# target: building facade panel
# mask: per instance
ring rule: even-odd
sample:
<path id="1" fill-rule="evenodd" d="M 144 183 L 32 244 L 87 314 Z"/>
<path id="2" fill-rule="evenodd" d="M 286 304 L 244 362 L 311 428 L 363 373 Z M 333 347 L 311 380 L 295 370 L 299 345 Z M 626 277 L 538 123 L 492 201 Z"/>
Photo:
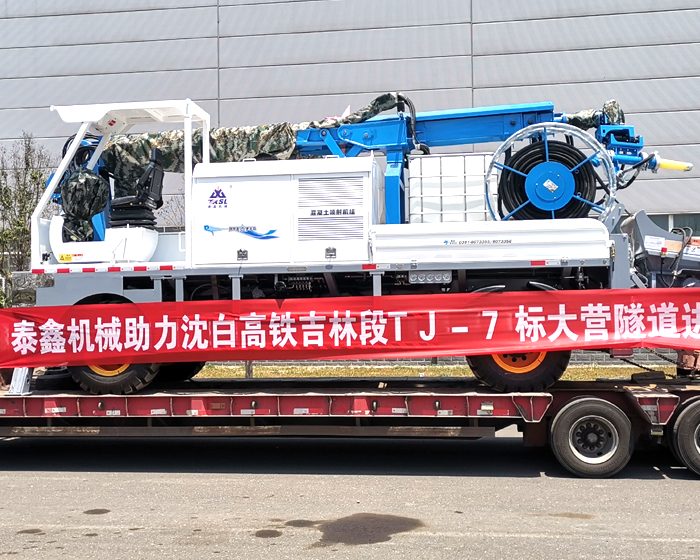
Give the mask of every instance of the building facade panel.
<path id="1" fill-rule="evenodd" d="M 431 0 L 429 5 L 423 0 L 383 0 L 379 3 L 375 0 L 324 0 L 320 1 L 247 4 L 220 8 L 220 36 L 239 36 L 262 35 L 281 33 L 299 33 L 361 29 L 382 29 L 388 27 L 423 26 L 428 25 L 463 23 L 470 21 L 471 9 L 471 0 Z M 407 45 L 407 51 L 412 46 Z"/>
<path id="2" fill-rule="evenodd" d="M 315 1 L 319 2 L 322 1 L 330 1 L 328 0 L 219 0 L 219 6 L 236 6 L 254 4 L 277 4 L 281 2 L 292 3 L 297 3 Z"/>
<path id="3" fill-rule="evenodd" d="M 642 12 L 662 12 L 667 10 L 688 9 L 698 8 L 697 2 L 693 0 L 638 0 L 588 0 L 581 2 L 547 0 L 525 2 L 521 0 L 473 0 L 473 21 L 476 23 L 506 21 L 512 21 L 555 18 L 560 19 L 581 16 L 590 16 L 624 14 L 632 14 Z"/>
<path id="4" fill-rule="evenodd" d="M 700 144 L 700 111 L 670 111 L 661 113 L 654 113 L 630 114 L 628 118 L 629 122 L 634 123 L 644 137 L 646 145 L 652 147 L 664 147 L 666 152 L 678 145 L 695 144 Z"/>
<path id="5" fill-rule="evenodd" d="M 698 41 L 698 29 L 700 25 L 700 10 L 676 10 L 676 11 L 642 13 L 631 13 L 616 15 L 580 17 L 492 23 L 475 26 L 475 55 L 487 55 L 604 48 L 686 43 Z M 673 33 L 669 33 L 668 29 L 673 29 Z"/>
<path id="6" fill-rule="evenodd" d="M 612 80 L 642 80 L 663 78 L 691 77 L 700 75 L 700 42 L 687 44 L 562 51 L 473 57 L 475 87 L 493 87 L 571 83 L 605 82 Z"/>
<path id="7" fill-rule="evenodd" d="M 347 62 L 412 58 L 427 58 L 471 54 L 471 24 L 406 27 L 328 32 L 292 33 L 243 37 L 229 37 L 220 39 L 220 64 L 222 68 L 229 68 Z M 407 49 L 407 45 L 421 45 L 420 49 Z"/>
<path id="8" fill-rule="evenodd" d="M 106 43 L 115 43 L 198 37 L 217 37 L 217 11 L 216 7 L 195 8 L 67 15 L 48 17 L 29 17 L 0 19 L 0 48 L 9 48 Z"/>
<path id="9" fill-rule="evenodd" d="M 630 213 L 634 213 L 640 210 L 644 210 L 649 214 L 675 214 L 696 213 L 700 211 L 698 205 L 697 180 L 678 179 L 669 177 L 661 181 L 643 181 L 639 184 L 635 183 L 628 189 L 620 192 L 619 198 L 625 205 Z"/>
<path id="10" fill-rule="evenodd" d="M 107 73 L 114 74 L 129 72 L 148 72 L 168 70 L 185 70 L 217 67 L 217 38 L 212 38 L 102 44 L 11 49 L 0 49 L 0 79 L 11 78 L 29 78 L 59 76 L 99 75 Z"/>
<path id="11" fill-rule="evenodd" d="M 29 107 L 44 108 L 47 114 L 50 105 L 70 105 L 103 102 L 119 102 L 175 98 L 180 99 L 188 97 L 199 100 L 217 98 L 217 69 L 203 70 L 175 71 L 84 76 L 29 78 L 0 81 L 0 108 L 25 108 Z M 6 86 L 6 82 L 11 82 L 11 87 Z M 7 133 L 3 131 L 5 138 Z"/>
<path id="12" fill-rule="evenodd" d="M 147 10 L 196 7 L 201 6 L 216 6 L 218 0 L 94 0 L 87 2 L 81 0 L 0 0 L 0 18 L 57 16 L 73 14 L 103 13 L 110 12 L 123 12 Z"/>
<path id="13" fill-rule="evenodd" d="M 469 88 L 471 84 L 471 59 L 467 56 L 427 59 L 409 59 L 329 64 L 322 64 L 234 69 L 221 69 L 220 74 L 220 91 L 222 99 L 263 98 L 268 97 L 358 93 L 374 91 L 386 91 L 418 89 L 428 84 L 434 89 L 459 88 Z"/>

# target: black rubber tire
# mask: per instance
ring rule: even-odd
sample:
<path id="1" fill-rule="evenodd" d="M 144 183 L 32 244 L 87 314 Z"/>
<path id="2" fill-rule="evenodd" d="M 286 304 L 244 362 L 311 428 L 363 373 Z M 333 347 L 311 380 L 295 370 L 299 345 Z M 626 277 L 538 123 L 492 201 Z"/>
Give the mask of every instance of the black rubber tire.
<path id="1" fill-rule="evenodd" d="M 161 364 L 130 364 L 126 370 L 114 376 L 106 376 L 96 373 L 88 366 L 73 366 L 69 367 L 73 379 L 86 391 L 92 394 L 131 394 L 144 388 L 154 379 Z"/>
<path id="2" fill-rule="evenodd" d="M 681 412 L 673 426 L 672 437 L 672 444 L 677 452 L 679 460 L 688 468 L 695 473 L 700 475 L 700 401 L 695 401 L 690 404 Z"/>
<path id="3" fill-rule="evenodd" d="M 673 415 L 665 427 L 664 432 L 664 443 L 670 450 L 673 456 L 679 465 L 685 465 L 679 451 L 676 438 L 674 436 L 674 429 L 681 413 L 694 402 L 700 401 L 700 398 L 696 397 L 678 406 Z"/>
<path id="4" fill-rule="evenodd" d="M 625 467 L 631 458 L 634 446 L 631 421 L 618 407 L 602 399 L 587 397 L 568 402 L 555 416 L 550 427 L 550 446 L 560 464 L 577 476 L 588 478 L 605 478 L 615 475 Z M 589 451 L 575 450 L 576 443 L 571 440 L 580 432 L 574 432 L 578 424 L 583 422 L 591 430 L 601 434 L 604 439 L 599 440 L 604 450 L 608 444 L 611 448 L 605 452 L 593 450 Z M 584 457 L 583 452 L 597 455 L 596 457 Z M 578 438 L 578 446 L 582 443 Z"/>
<path id="5" fill-rule="evenodd" d="M 186 381 L 198 374 L 207 362 L 184 362 L 182 363 L 168 363 L 161 365 L 155 378 L 154 383 L 173 383 Z"/>
<path id="6" fill-rule="evenodd" d="M 676 440 L 674 436 L 673 429 L 675 425 L 675 421 L 673 424 L 666 426 L 665 434 L 667 443 L 672 455 L 679 465 L 683 465 L 684 464 L 683 460 L 680 455 Z"/>
<path id="7" fill-rule="evenodd" d="M 545 390 L 561 378 L 568 365 L 572 351 L 556 351 L 547 353 L 543 361 L 529 372 L 525 373 L 512 373 L 505 370 L 497 363 L 492 355 L 467 356 L 467 362 L 475 376 L 485 384 L 498 391 L 505 392 L 515 391 L 520 392 Z"/>
<path id="8" fill-rule="evenodd" d="M 79 387 L 73 378 L 68 368 L 63 366 L 59 367 L 48 367 L 43 375 L 36 375 L 34 378 L 35 389 L 39 390 L 77 390 Z"/>

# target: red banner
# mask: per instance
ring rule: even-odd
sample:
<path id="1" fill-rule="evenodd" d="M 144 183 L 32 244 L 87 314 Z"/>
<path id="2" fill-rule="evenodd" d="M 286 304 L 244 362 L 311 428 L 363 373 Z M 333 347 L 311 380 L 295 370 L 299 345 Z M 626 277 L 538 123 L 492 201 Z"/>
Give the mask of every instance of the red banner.
<path id="1" fill-rule="evenodd" d="M 196 361 L 334 359 L 425 357 L 550 350 L 623 347 L 654 347 L 686 349 L 700 348 L 700 289 L 650 289 L 646 290 L 606 290 L 338 298 L 188 302 L 20 308 L 0 310 L 0 363 L 1 367 Z"/>

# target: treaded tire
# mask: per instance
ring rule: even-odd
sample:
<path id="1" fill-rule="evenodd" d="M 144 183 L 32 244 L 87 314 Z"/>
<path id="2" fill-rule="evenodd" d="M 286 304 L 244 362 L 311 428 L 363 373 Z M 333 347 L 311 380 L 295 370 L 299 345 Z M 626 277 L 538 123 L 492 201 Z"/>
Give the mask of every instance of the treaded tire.
<path id="1" fill-rule="evenodd" d="M 682 411 L 673 425 L 672 438 L 672 444 L 681 462 L 692 471 L 700 475 L 700 401 L 695 401 L 690 404 Z"/>
<path id="2" fill-rule="evenodd" d="M 518 392 L 537 391 L 545 390 L 561 378 L 568 365 L 571 354 L 571 351 L 547 352 L 542 362 L 531 370 L 525 373 L 512 373 L 507 371 L 497 363 L 493 355 L 467 356 L 466 359 L 475 376 L 485 384 L 498 391 L 505 392 L 514 391 Z"/>
<path id="3" fill-rule="evenodd" d="M 131 394 L 144 388 L 155 378 L 160 364 L 129 364 L 126 370 L 114 376 L 107 376 L 96 373 L 88 366 L 73 366 L 69 367 L 73 379 L 86 391 L 92 394 Z"/>
<path id="4" fill-rule="evenodd" d="M 700 397 L 694 397 L 678 406 L 673 415 L 665 427 L 664 440 L 666 445 L 670 450 L 677 463 L 684 466 L 684 461 L 680 454 L 677 443 L 677 439 L 674 434 L 674 430 L 680 416 L 692 403 L 700 401 Z"/>
<path id="5" fill-rule="evenodd" d="M 632 437 L 631 420 L 616 406 L 599 398 L 587 397 L 572 401 L 563 407 L 553 419 L 550 429 L 550 445 L 554 454 L 561 465 L 577 476 L 588 478 L 603 478 L 615 475 L 626 466 L 632 455 L 634 444 Z M 590 444 L 591 440 L 586 436 L 593 436 L 594 442 L 590 448 L 582 448 L 582 443 Z M 584 427 L 584 434 L 578 429 Z"/>
<path id="6" fill-rule="evenodd" d="M 679 464 L 683 465 L 684 463 L 679 451 L 673 429 L 675 425 L 674 421 L 673 425 L 667 426 L 667 432 L 666 430 L 668 447 L 670 449 L 671 453 L 674 458 Z"/>
<path id="7" fill-rule="evenodd" d="M 170 383 L 183 382 L 189 380 L 199 373 L 207 362 L 184 362 L 182 363 L 167 363 L 162 365 L 158 371 L 154 381 L 154 383 Z"/>

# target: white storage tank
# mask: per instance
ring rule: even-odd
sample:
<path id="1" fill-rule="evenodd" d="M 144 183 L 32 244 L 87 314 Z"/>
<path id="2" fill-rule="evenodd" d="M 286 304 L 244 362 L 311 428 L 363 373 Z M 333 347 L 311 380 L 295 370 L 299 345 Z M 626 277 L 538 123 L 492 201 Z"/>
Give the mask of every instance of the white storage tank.
<path id="1" fill-rule="evenodd" d="M 409 171 L 408 206 L 410 223 L 462 222 L 486 221 L 491 219 L 485 202 L 484 187 L 484 178 L 491 160 L 491 154 L 479 153 L 414 156 L 409 157 Z M 495 179 L 492 179 L 492 193 L 496 193 L 497 185 Z"/>

